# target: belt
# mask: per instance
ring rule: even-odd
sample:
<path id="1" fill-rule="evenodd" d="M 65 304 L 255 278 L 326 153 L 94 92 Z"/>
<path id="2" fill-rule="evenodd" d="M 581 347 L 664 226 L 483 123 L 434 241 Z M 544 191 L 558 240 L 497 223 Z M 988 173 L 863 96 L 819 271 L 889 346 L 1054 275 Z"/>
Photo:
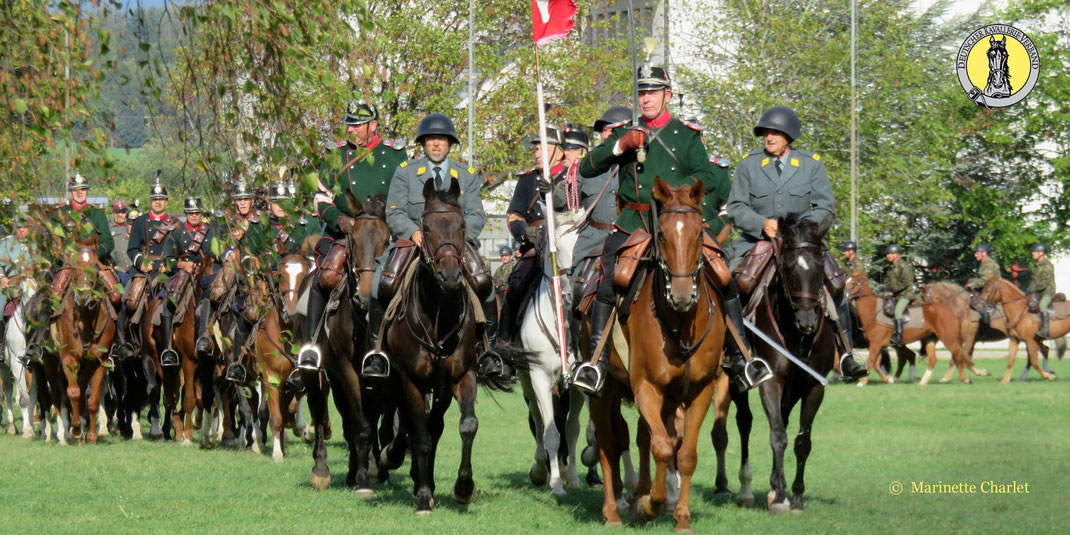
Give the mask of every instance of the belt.
<path id="1" fill-rule="evenodd" d="M 537 227 L 542 227 L 545 223 L 545 219 L 539 219 L 527 223 L 529 227 L 530 226 Z"/>
<path id="2" fill-rule="evenodd" d="M 603 223 L 596 221 L 590 220 L 589 224 L 595 228 L 606 231 L 612 231 L 615 229 L 615 225 L 612 223 Z"/>
<path id="3" fill-rule="evenodd" d="M 650 211 L 650 204 L 628 202 L 624 204 L 624 208 L 632 210 L 641 212 L 645 212 Z"/>

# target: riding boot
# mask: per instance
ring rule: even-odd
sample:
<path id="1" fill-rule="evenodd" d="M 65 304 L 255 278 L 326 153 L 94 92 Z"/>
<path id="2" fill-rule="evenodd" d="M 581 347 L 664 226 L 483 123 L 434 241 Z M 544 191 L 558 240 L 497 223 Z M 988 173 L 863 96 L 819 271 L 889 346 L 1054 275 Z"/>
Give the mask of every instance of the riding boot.
<path id="1" fill-rule="evenodd" d="M 243 317 L 239 316 L 235 324 L 231 349 L 232 355 L 231 361 L 227 366 L 225 373 L 225 377 L 228 381 L 241 384 L 245 383 L 247 379 L 246 369 L 243 365 L 243 352 L 251 330 L 251 326 Z"/>
<path id="2" fill-rule="evenodd" d="M 854 331 L 852 323 L 852 318 L 850 309 L 850 305 L 847 299 L 840 299 L 836 307 L 836 311 L 839 318 L 839 323 L 842 329 L 848 344 L 851 346 L 846 350 L 849 351 L 855 347 L 855 342 L 853 337 Z"/>
<path id="3" fill-rule="evenodd" d="M 755 358 L 747 362 L 732 333 L 726 333 L 725 354 L 725 361 L 722 365 L 729 373 L 739 392 L 745 392 L 774 377 L 768 364 L 763 359 Z M 742 305 L 734 283 L 729 285 L 724 304 L 727 317 L 741 337 L 746 332 L 744 329 Z"/>
<path id="4" fill-rule="evenodd" d="M 497 325 L 497 342 L 503 344 L 508 344 L 512 343 L 515 328 L 516 314 L 514 310 L 520 305 L 511 303 L 510 295 L 517 292 L 506 291 Z"/>
<path id="5" fill-rule="evenodd" d="M 128 325 L 128 315 L 125 307 L 120 303 L 116 321 L 116 334 L 117 340 L 113 345 L 111 349 L 111 354 L 121 361 L 132 357 L 136 354 L 133 345 L 127 341 Z"/>
<path id="6" fill-rule="evenodd" d="M 1050 318 L 1048 313 L 1045 310 L 1040 312 L 1041 325 L 1040 329 L 1036 333 L 1036 337 L 1043 339 L 1048 339 L 1050 335 L 1049 334 L 1049 322 Z"/>
<path id="7" fill-rule="evenodd" d="M 895 319 L 895 324 L 893 336 L 891 338 L 890 342 L 897 345 L 902 344 L 903 328 L 903 320 L 903 318 Z"/>
<path id="8" fill-rule="evenodd" d="M 298 357 L 298 368 L 317 370 L 321 369 L 322 355 L 318 345 L 318 340 L 315 340 L 319 324 L 323 320 L 326 298 L 315 286 L 309 289 L 307 310 L 303 325 L 301 340 L 306 342 L 300 349 Z"/>
<path id="9" fill-rule="evenodd" d="M 598 397 L 604 384 L 610 354 L 608 342 L 602 347 L 602 351 L 596 356 L 595 363 L 586 362 L 580 365 L 576 370 L 573 384 L 589 395 Z M 595 351 L 606 332 L 609 318 L 613 310 L 613 304 L 605 303 L 595 299 L 591 309 L 591 330 L 590 343 L 593 351 Z"/>
<path id="10" fill-rule="evenodd" d="M 198 359 L 207 359 L 211 357 L 213 346 L 211 340 L 209 323 L 212 312 L 212 305 L 210 300 L 202 299 L 200 306 L 196 309 L 197 315 L 197 324 L 196 329 L 197 339 L 195 349 Z"/>
<path id="11" fill-rule="evenodd" d="M 369 343 L 369 350 L 362 359 L 360 374 L 362 378 L 388 378 L 391 370 L 389 359 L 379 345 L 379 335 L 384 319 L 385 311 L 378 299 L 372 299 L 369 306 L 367 330 L 367 339 Z"/>
<path id="12" fill-rule="evenodd" d="M 40 300 L 38 313 L 36 319 L 31 325 L 33 329 L 27 344 L 23 359 L 24 363 L 41 361 L 44 355 L 43 341 L 45 334 L 49 329 L 52 312 L 49 299 L 46 297 Z"/>
<path id="13" fill-rule="evenodd" d="M 836 344 L 841 356 L 839 362 L 839 366 L 840 376 L 844 383 L 852 383 L 857 381 L 868 375 L 868 369 L 866 365 L 860 362 L 852 350 L 852 347 L 843 347 L 847 344 L 850 344 L 846 331 L 839 321 L 834 321 L 832 326 L 839 331 L 835 336 Z"/>
<path id="14" fill-rule="evenodd" d="M 493 348 L 498 328 L 498 323 L 496 301 L 482 301 L 482 308 L 486 321 L 483 325 L 485 331 L 487 342 L 483 352 L 477 357 L 477 376 L 484 378 L 515 378 L 515 370 Z"/>
<path id="15" fill-rule="evenodd" d="M 180 358 L 178 354 L 172 347 L 173 312 L 171 308 L 169 300 L 165 300 L 160 317 L 160 323 L 159 327 L 163 344 L 165 349 L 160 353 L 160 362 L 162 367 L 176 367 L 180 365 Z"/>

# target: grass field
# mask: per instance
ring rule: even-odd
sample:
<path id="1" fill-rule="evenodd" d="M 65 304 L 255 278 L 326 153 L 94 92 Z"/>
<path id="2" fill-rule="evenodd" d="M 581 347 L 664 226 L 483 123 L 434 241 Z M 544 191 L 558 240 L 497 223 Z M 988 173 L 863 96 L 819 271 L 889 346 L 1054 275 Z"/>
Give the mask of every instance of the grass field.
<path id="1" fill-rule="evenodd" d="M 460 458 L 456 408 L 452 408 L 439 452 L 435 514 L 428 518 L 414 518 L 407 464 L 381 487 L 375 500 L 365 502 L 344 487 L 346 461 L 340 427 L 328 447 L 334 487 L 322 493 L 312 489 L 306 480 L 312 464 L 309 446 L 292 442 L 287 459 L 278 465 L 266 456 L 220 449 L 205 451 L 172 443 L 130 442 L 107 436 L 97 445 L 65 447 L 0 435 L 0 511 L 5 533 L 120 533 L 173 532 L 278 533 L 578 533 L 621 532 L 601 526 L 601 491 L 585 488 L 559 501 L 527 481 L 533 449 L 520 394 L 496 395 L 497 403 L 481 390 L 477 413 L 481 421 L 473 452 L 478 499 L 469 506 L 457 506 L 448 496 Z M 1062 532 L 1067 516 L 1064 492 L 1070 485 L 1068 384 L 1042 382 L 1035 376 L 1030 382 L 998 385 L 995 378 L 980 378 L 973 384 L 830 386 L 813 432 L 814 449 L 808 464 L 806 512 L 773 518 L 762 509 L 738 510 L 732 496 L 713 496 L 715 459 L 706 422 L 692 504 L 695 532 L 843 533 L 932 532 L 947 533 Z M 755 393 L 751 402 L 757 411 L 751 443 L 756 495 L 763 506 L 771 461 L 767 427 Z M 979 486 L 975 494 L 922 494 L 912 493 L 912 483 L 969 483 Z M 984 481 L 1028 483 L 1028 494 L 982 494 L 979 487 Z M 731 487 L 737 490 L 738 435 L 730 422 L 729 466 Z M 647 530 L 670 534 L 674 522 L 664 516 Z M 1069 361 L 1052 361 L 1052 369 L 1062 377 L 1070 377 Z M 1000 374 L 1006 361 L 986 359 L 978 364 Z M 893 481 L 905 486 L 901 496 L 889 493 Z M 788 483 L 794 475 L 794 457 L 788 452 Z"/>

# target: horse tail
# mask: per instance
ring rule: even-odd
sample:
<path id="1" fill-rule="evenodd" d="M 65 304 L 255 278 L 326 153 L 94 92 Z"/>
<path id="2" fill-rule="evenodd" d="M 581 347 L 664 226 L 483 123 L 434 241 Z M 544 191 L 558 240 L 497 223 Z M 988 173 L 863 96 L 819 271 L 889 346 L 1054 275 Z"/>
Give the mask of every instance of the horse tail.
<path id="1" fill-rule="evenodd" d="M 1059 338 L 1055 341 L 1055 345 L 1057 349 L 1057 358 L 1062 359 L 1066 353 L 1067 347 L 1067 342 L 1065 336 Z"/>

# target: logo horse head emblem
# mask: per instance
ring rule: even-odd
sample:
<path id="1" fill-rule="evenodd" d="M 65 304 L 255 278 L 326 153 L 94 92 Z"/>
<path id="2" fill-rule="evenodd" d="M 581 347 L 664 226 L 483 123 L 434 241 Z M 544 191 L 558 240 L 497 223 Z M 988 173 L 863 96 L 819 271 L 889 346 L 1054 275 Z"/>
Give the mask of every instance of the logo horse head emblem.
<path id="1" fill-rule="evenodd" d="M 990 36 L 990 47 L 987 53 L 989 65 L 989 72 L 987 84 L 984 90 L 984 95 L 993 98 L 1005 98 L 1011 96 L 1010 77 L 1008 63 L 1009 56 L 1006 46 L 1007 37 L 1003 36 L 1001 40 L 996 40 L 994 36 Z"/>

